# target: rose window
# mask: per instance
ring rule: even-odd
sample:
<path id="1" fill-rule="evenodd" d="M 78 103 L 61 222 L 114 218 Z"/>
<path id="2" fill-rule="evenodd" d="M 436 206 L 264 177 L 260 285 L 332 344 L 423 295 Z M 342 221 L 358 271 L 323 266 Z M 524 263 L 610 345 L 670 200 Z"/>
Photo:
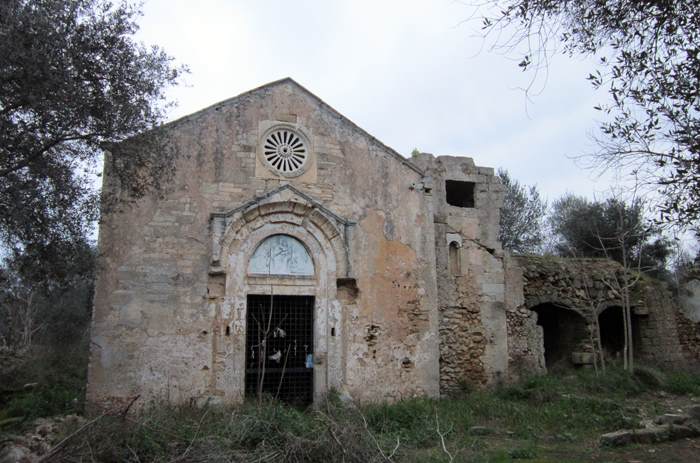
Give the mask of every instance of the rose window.
<path id="1" fill-rule="evenodd" d="M 280 128 L 269 133 L 266 137 L 263 143 L 263 156 L 268 165 L 278 172 L 284 175 L 288 175 L 297 173 L 301 171 L 307 162 L 309 155 L 306 144 L 300 135 L 289 129 L 285 128 Z"/>

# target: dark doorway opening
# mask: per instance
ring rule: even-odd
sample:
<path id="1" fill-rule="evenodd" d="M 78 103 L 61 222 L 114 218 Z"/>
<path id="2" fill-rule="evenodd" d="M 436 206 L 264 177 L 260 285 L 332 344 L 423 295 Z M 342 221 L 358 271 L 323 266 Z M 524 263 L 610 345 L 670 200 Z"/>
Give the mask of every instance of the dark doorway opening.
<path id="1" fill-rule="evenodd" d="M 616 306 L 611 306 L 602 311 L 598 317 L 601 344 L 604 354 L 607 359 L 611 359 L 622 358 L 624 347 L 624 317 L 622 307 Z"/>
<path id="2" fill-rule="evenodd" d="M 287 296 L 248 295 L 247 302 L 245 395 L 249 397 L 256 397 L 261 385 L 262 393 L 292 405 L 306 406 L 313 402 L 313 328 L 314 296 Z"/>
<path id="3" fill-rule="evenodd" d="M 611 360 L 622 359 L 624 352 L 624 312 L 622 307 L 618 306 L 610 306 L 605 309 L 599 314 L 598 319 L 600 334 L 600 339 L 605 358 Z M 641 344 L 640 326 L 643 322 L 640 317 L 632 313 L 630 316 L 631 320 L 632 336 L 632 345 L 635 356 L 641 352 L 645 351 L 646 346 Z"/>
<path id="4" fill-rule="evenodd" d="M 584 318 L 574 311 L 548 303 L 536 306 L 532 310 L 538 314 L 537 324 L 541 326 L 543 331 L 543 341 L 545 365 L 548 370 L 570 367 L 574 367 L 571 354 L 577 351 L 585 341 L 587 337 L 586 324 Z"/>

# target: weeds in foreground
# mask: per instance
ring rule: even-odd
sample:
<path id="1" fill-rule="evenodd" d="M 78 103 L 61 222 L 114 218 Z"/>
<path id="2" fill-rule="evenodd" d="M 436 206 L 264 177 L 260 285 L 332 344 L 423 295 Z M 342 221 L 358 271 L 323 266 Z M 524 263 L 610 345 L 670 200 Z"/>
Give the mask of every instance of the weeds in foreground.
<path id="1" fill-rule="evenodd" d="M 37 346 L 14 368 L 7 370 L 0 370 L 0 422 L 9 419 L 18 419 L 25 422 L 30 422 L 36 418 L 63 414 L 82 413 L 85 393 L 87 356 L 87 349 L 82 345 L 66 347 L 58 352 L 46 346 Z"/>
<path id="2" fill-rule="evenodd" d="M 322 409 L 304 412 L 273 401 L 265 401 L 261 405 L 249 403 L 237 408 L 208 407 L 203 408 L 160 406 L 146 410 L 139 418 L 116 416 L 104 417 L 100 422 L 65 446 L 56 457 L 56 461 L 118 461 L 123 462 L 156 461 L 206 462 L 253 461 L 326 462 L 338 461 L 359 462 L 392 461 L 399 447 L 384 436 L 375 436 L 365 425 L 366 421 L 358 408 L 344 405 L 334 398 L 329 398 Z"/>
<path id="3" fill-rule="evenodd" d="M 535 377 L 490 391 L 468 391 L 459 396 L 437 400 L 418 398 L 391 404 L 367 404 L 360 407 L 344 403 L 332 395 L 320 408 L 301 411 L 270 400 L 261 404 L 249 403 L 236 407 L 176 407 L 164 405 L 149 407 L 136 416 L 105 416 L 69 439 L 50 461 L 81 462 L 216 462 L 220 461 L 359 462 L 441 462 L 586 461 L 586 442 L 593 446 L 600 433 L 637 425 L 642 417 L 638 405 L 648 393 L 658 391 L 681 394 L 697 394 L 700 390 L 700 376 L 687 373 L 653 373 L 654 381 L 611 368 L 605 376 L 586 371 L 570 372 L 564 375 Z M 553 446 L 566 451 L 548 459 Z M 485 435 L 473 432 L 476 425 L 488 431 Z M 76 430 L 64 429 L 64 437 Z M 640 399 L 631 407 L 629 399 Z"/>

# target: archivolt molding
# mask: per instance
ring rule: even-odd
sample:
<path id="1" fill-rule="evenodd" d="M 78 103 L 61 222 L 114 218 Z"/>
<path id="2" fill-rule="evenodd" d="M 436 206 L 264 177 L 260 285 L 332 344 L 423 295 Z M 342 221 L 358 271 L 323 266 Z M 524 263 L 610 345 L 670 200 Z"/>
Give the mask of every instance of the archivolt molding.
<path id="1" fill-rule="evenodd" d="M 289 199 L 275 201 L 247 204 L 245 208 L 234 209 L 230 214 L 223 214 L 213 215 L 211 220 L 212 236 L 212 255 L 210 265 L 210 273 L 226 273 L 226 268 L 222 264 L 222 258 L 226 257 L 253 232 L 268 224 L 286 224 L 303 228 L 318 240 L 324 244 L 323 248 L 332 249 L 337 267 L 336 274 L 343 277 L 349 277 L 348 255 L 346 235 L 347 229 L 350 223 L 321 209 L 318 205 Z"/>

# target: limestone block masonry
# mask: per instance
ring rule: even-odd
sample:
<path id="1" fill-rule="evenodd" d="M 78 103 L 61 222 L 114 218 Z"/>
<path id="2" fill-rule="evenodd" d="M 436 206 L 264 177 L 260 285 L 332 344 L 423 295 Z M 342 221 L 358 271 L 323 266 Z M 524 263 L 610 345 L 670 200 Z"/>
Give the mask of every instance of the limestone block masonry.
<path id="1" fill-rule="evenodd" d="M 288 335 L 288 362 L 302 362 L 281 376 L 284 389 L 310 388 L 315 402 L 331 389 L 343 390 L 358 400 L 396 400 L 412 396 L 439 396 L 439 326 L 432 196 L 428 190 L 414 187 L 425 180 L 423 171 L 351 122 L 289 78 L 255 89 L 167 125 L 164 131 L 175 154 L 174 177 L 166 189 L 129 202 L 104 214 L 99 233 L 99 268 L 94 303 L 88 401 L 98 404 L 120 403 L 140 394 L 143 402 L 199 403 L 206 400 L 227 403 L 241 402 L 246 394 L 246 375 L 257 374 L 249 359 L 264 352 L 256 339 L 259 326 L 248 317 L 249 295 L 313 297 L 312 333 L 304 344 Z M 273 235 L 287 235 L 302 244 L 313 260 L 313 275 L 248 274 L 249 260 L 259 245 Z M 125 196 L 110 170 L 112 159 L 107 152 L 103 195 L 114 198 Z M 303 378 L 305 368 L 312 373 L 311 384 L 292 384 L 293 375 Z M 290 315 L 276 333 L 304 330 L 292 324 Z M 267 366 L 283 368 L 280 355 Z"/>
<path id="2" fill-rule="evenodd" d="M 120 146 L 105 154 L 103 198 L 118 206 L 105 209 L 100 223 L 98 269 L 94 299 L 87 398 L 96 407 L 122 403 L 140 395 L 139 407 L 152 402 L 187 403 L 236 403 L 261 391 L 294 403 L 318 403 L 330 390 L 338 390 L 360 401 L 392 401 L 418 396 L 436 397 L 465 386 L 493 384 L 518 377 L 524 371 L 544 371 L 552 338 L 538 315 L 552 322 L 569 319 L 534 306 L 555 302 L 572 302 L 574 310 L 581 306 L 568 289 L 547 283 L 551 267 L 509 257 L 497 239 L 503 188 L 491 168 L 477 167 L 471 158 L 417 154 L 409 160 L 386 146 L 289 78 L 270 83 L 166 125 L 159 133 L 174 158 L 173 176 L 162 189 L 131 198 L 115 174 Z M 671 306 L 658 313 L 646 306 L 647 318 L 659 321 L 640 328 L 643 335 L 667 347 L 674 359 L 681 361 Z M 561 342 L 557 349 L 569 348 L 585 361 L 585 345 Z M 572 325 L 572 335 L 583 331 Z"/>
<path id="3" fill-rule="evenodd" d="M 435 241 L 437 271 L 438 303 L 440 339 L 440 384 L 442 392 L 449 392 L 464 387 L 486 385 L 504 379 L 507 374 L 507 337 L 506 328 L 504 254 L 498 239 L 500 208 L 503 202 L 503 187 L 491 168 L 477 167 L 471 158 L 444 156 L 436 158 L 429 154 L 421 153 L 411 159 L 425 171 L 433 184 Z M 454 201 L 448 188 L 453 188 L 458 195 Z M 466 194 L 471 201 L 460 202 L 459 198 Z"/>

